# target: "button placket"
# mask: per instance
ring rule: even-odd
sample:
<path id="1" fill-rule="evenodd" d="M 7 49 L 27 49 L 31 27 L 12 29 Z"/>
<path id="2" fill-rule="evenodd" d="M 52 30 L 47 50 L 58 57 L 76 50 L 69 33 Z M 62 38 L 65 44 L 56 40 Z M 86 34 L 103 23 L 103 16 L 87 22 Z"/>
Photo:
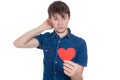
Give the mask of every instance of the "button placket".
<path id="1" fill-rule="evenodd" d="M 59 39 L 57 43 L 56 54 L 54 65 L 54 80 L 55 80 L 57 75 L 56 68 L 57 62 L 58 64 L 57 60 L 58 54 L 57 56 L 57 51 L 61 42 L 61 39 Z"/>

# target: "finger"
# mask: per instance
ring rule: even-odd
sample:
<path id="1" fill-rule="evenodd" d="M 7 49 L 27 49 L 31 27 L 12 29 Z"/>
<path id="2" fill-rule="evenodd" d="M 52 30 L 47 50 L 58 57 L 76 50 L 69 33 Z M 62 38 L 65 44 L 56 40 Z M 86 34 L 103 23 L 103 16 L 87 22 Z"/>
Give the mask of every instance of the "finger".
<path id="1" fill-rule="evenodd" d="M 64 70 L 64 73 L 69 76 L 70 76 L 70 72 L 69 72 L 66 70 Z"/>
<path id="2" fill-rule="evenodd" d="M 66 63 L 75 67 L 76 65 L 77 64 L 73 62 L 68 60 L 64 60 L 64 63 Z"/>
<path id="3" fill-rule="evenodd" d="M 74 66 L 70 64 L 66 63 L 62 64 L 65 66 L 63 67 L 66 67 L 72 70 L 74 69 Z"/>
<path id="4" fill-rule="evenodd" d="M 66 72 L 71 73 L 73 71 L 71 69 L 65 66 L 63 66 L 64 71 L 68 71 Z"/>
<path id="5" fill-rule="evenodd" d="M 73 73 L 73 71 L 67 67 L 64 66 L 63 69 L 64 67 L 64 73 L 69 76 L 71 76 Z"/>

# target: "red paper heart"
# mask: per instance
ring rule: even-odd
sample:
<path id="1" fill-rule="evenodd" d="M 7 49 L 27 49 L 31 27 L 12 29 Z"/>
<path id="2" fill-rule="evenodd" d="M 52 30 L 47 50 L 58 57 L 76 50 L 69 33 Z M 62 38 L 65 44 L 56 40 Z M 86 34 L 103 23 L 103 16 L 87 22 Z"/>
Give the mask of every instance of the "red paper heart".
<path id="1" fill-rule="evenodd" d="M 74 57 L 76 52 L 74 48 L 69 48 L 66 50 L 63 48 L 59 48 L 58 50 L 58 54 L 61 59 L 64 60 L 72 60 Z"/>

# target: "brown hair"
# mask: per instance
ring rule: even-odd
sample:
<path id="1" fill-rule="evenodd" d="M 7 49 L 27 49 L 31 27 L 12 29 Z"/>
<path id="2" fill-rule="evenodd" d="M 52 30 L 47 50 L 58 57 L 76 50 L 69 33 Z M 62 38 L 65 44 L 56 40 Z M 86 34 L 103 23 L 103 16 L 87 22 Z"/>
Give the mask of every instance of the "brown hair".
<path id="1" fill-rule="evenodd" d="M 63 16 L 63 14 L 67 13 L 70 18 L 70 12 L 69 8 L 66 3 L 65 3 L 61 1 L 55 1 L 51 4 L 50 5 L 48 8 L 48 12 L 49 18 L 52 18 L 50 17 L 56 13 L 61 14 L 59 15 Z"/>

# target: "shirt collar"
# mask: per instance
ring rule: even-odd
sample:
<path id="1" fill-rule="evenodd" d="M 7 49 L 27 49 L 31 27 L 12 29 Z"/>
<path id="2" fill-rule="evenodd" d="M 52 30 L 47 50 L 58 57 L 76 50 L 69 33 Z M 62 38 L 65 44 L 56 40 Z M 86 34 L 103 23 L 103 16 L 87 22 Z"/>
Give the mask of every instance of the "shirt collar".
<path id="1" fill-rule="evenodd" d="M 68 32 L 66 36 L 64 37 L 69 38 L 70 38 L 71 34 L 71 32 L 70 28 L 68 28 Z M 57 36 L 58 36 L 56 32 L 55 33 L 55 29 L 52 33 L 52 38 L 53 38 Z"/>

